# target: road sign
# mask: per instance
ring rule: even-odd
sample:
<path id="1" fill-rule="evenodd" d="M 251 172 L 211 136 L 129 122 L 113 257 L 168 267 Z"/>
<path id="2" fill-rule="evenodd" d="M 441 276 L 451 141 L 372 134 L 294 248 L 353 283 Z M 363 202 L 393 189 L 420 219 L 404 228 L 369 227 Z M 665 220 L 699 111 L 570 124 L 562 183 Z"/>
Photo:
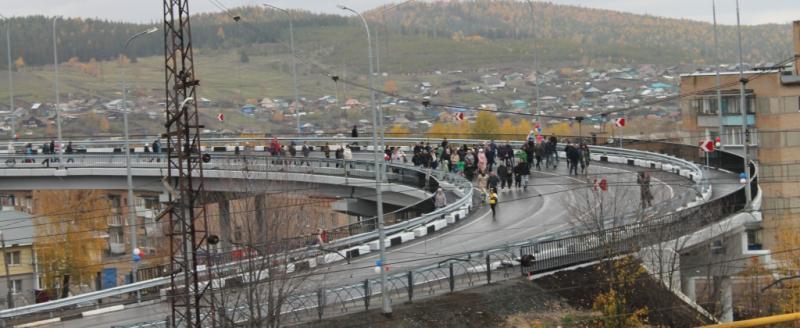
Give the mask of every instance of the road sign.
<path id="1" fill-rule="evenodd" d="M 715 149 L 715 145 L 713 141 L 709 140 L 704 140 L 706 141 L 701 141 L 699 145 L 700 149 L 708 153 L 713 152 Z"/>
<path id="2" fill-rule="evenodd" d="M 455 114 L 455 119 L 458 121 L 463 121 L 464 119 L 464 113 L 462 112 L 460 112 Z"/>
<path id="3" fill-rule="evenodd" d="M 626 123 L 626 120 L 623 116 L 622 118 L 618 118 L 614 120 L 614 123 L 616 127 L 624 127 Z"/>
<path id="4" fill-rule="evenodd" d="M 220 122 L 224 121 L 224 114 L 222 113 L 218 114 L 217 117 L 218 121 L 220 121 Z"/>
<path id="5" fill-rule="evenodd" d="M 720 148 L 721 146 L 721 137 L 717 136 L 715 139 L 715 146 L 716 148 Z"/>

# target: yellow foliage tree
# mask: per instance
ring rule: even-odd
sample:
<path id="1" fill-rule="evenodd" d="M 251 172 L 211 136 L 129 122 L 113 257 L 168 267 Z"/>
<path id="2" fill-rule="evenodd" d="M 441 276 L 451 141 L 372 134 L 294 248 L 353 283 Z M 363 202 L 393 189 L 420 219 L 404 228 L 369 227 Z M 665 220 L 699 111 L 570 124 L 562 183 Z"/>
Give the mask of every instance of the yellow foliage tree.
<path id="1" fill-rule="evenodd" d="M 70 283 L 91 285 L 102 266 L 102 252 L 108 246 L 104 236 L 107 230 L 107 220 L 112 215 L 109 201 L 102 192 L 85 190 L 75 191 L 34 191 L 36 232 L 34 246 L 41 272 L 43 287 L 53 289 L 62 283 L 64 275 L 70 277 Z M 59 286 L 63 288 L 70 286 Z"/>
<path id="2" fill-rule="evenodd" d="M 563 123 L 558 123 L 542 131 L 547 135 L 554 134 L 559 137 L 563 137 L 575 135 L 578 133 L 574 133 L 573 128 L 569 126 L 568 122 L 561 122 Z"/>
<path id="3" fill-rule="evenodd" d="M 387 80 L 384 84 L 384 90 L 385 92 L 394 94 L 395 93 L 399 90 L 398 89 L 397 83 L 393 80 Z"/>
<path id="4" fill-rule="evenodd" d="M 25 62 L 24 58 L 20 56 L 15 61 L 15 65 L 16 69 L 20 69 L 24 67 L 25 66 Z"/>
<path id="5" fill-rule="evenodd" d="M 102 117 L 100 120 L 100 128 L 102 132 L 109 132 L 110 130 L 110 124 L 109 120 L 105 117 Z"/>
<path id="6" fill-rule="evenodd" d="M 788 216 L 781 218 L 775 218 L 778 222 L 782 222 L 780 229 L 777 229 L 775 246 L 772 247 L 774 256 L 779 267 L 778 271 L 784 276 L 791 276 L 796 275 L 796 268 L 800 267 L 800 238 L 800 234 L 797 233 L 797 226 L 790 221 Z M 778 294 L 778 305 L 783 313 L 791 313 L 800 311 L 800 281 L 797 279 L 788 279 L 783 282 L 783 288 L 776 289 Z"/>
<path id="7" fill-rule="evenodd" d="M 517 139 L 517 136 L 515 134 L 515 130 L 514 125 L 511 119 L 504 119 L 502 123 L 500 124 L 499 131 L 502 136 L 501 137 L 501 138 L 506 139 Z"/>
<path id="8" fill-rule="evenodd" d="M 399 124 L 394 124 L 388 132 L 386 132 L 386 136 L 391 137 L 406 137 L 410 134 L 410 130 L 404 126 Z"/>
<path id="9" fill-rule="evenodd" d="M 533 129 L 531 122 L 525 119 L 521 119 L 514 127 L 514 133 L 524 140 L 527 136 Z"/>
<path id="10" fill-rule="evenodd" d="M 648 309 L 646 307 L 637 309 L 630 305 L 628 299 L 631 294 L 635 292 L 637 286 L 637 282 L 647 274 L 643 267 L 629 257 L 617 260 L 613 260 L 609 266 L 602 265 L 598 266 L 601 276 L 607 277 L 608 290 L 597 295 L 593 304 L 593 309 L 600 312 L 602 316 L 599 320 L 602 326 L 607 328 L 630 327 L 643 327 L 647 320 Z"/>
<path id="11" fill-rule="evenodd" d="M 471 132 L 473 137 L 479 139 L 497 139 L 499 135 L 500 131 L 500 126 L 496 114 L 486 111 L 480 111 L 477 116 L 476 121 L 471 127 Z"/>

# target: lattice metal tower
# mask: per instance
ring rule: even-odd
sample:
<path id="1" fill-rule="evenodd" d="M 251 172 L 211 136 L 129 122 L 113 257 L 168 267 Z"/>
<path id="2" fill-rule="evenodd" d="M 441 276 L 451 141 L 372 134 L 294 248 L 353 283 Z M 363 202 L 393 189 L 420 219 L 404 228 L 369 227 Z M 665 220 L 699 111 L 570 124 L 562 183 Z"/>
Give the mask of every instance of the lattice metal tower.
<path id="1" fill-rule="evenodd" d="M 203 173 L 200 142 L 200 129 L 196 100 L 196 88 L 200 82 L 195 76 L 191 36 L 189 6 L 189 0 L 163 0 L 165 50 L 166 118 L 166 133 L 162 136 L 167 139 L 166 150 L 168 158 L 168 182 L 172 189 L 169 204 L 169 229 L 171 260 L 171 284 L 173 296 L 171 300 L 171 327 L 207 327 L 214 326 L 213 295 L 212 284 L 201 282 L 204 278 L 198 270 L 198 255 L 208 256 L 206 213 L 201 198 L 203 194 Z"/>

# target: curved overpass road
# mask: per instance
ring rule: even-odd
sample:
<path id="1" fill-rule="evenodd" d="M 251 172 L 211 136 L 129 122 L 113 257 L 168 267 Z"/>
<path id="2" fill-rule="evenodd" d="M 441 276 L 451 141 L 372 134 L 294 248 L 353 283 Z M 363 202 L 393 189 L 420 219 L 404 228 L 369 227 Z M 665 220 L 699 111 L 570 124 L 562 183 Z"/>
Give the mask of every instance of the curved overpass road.
<path id="1" fill-rule="evenodd" d="M 586 178 L 579 176 L 567 176 L 566 164 L 562 161 L 557 170 L 534 171 L 527 191 L 517 190 L 500 192 L 500 202 L 496 219 L 492 218 L 487 205 L 476 210 L 464 221 L 440 232 L 387 250 L 387 262 L 392 272 L 403 271 L 439 262 L 460 253 L 485 249 L 511 242 L 527 239 L 553 232 L 561 231 L 571 227 L 571 213 L 567 205 L 577 197 L 572 190 L 580 183 L 586 183 Z M 329 287 L 361 282 L 365 279 L 378 277 L 372 267 L 378 257 L 377 251 L 354 259 L 348 264 L 342 262 L 318 267 L 310 278 L 306 280 L 302 289 L 311 291 L 324 287 Z M 60 323 L 59 327 L 89 328 L 161 320 L 169 313 L 169 304 L 163 303 L 134 305 L 124 311 L 108 313 Z M 596 162 L 590 166 L 590 174 L 606 177 L 612 186 L 616 185 L 623 189 L 626 197 L 638 200 L 639 192 L 634 172 L 643 168 Z M 689 180 L 664 172 L 654 172 L 654 204 L 673 201 L 676 195 L 695 195 Z"/>

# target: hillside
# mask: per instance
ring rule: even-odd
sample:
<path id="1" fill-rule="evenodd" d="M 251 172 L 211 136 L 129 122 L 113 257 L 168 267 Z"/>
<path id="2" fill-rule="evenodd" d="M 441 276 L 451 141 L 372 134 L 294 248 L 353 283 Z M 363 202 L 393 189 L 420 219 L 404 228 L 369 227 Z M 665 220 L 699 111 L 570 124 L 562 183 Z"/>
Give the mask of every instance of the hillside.
<path id="1" fill-rule="evenodd" d="M 505 39 L 527 39 L 534 35 L 544 41 L 544 48 L 550 47 L 549 41 L 555 40 L 583 45 L 581 52 L 581 58 L 601 58 L 612 56 L 642 60 L 649 57 L 654 61 L 671 61 L 675 64 L 695 62 L 699 60 L 710 60 L 713 55 L 713 26 L 708 23 L 679 19 L 673 19 L 581 7 L 554 4 L 546 2 L 535 2 L 532 9 L 525 1 L 496 0 L 492 1 L 458 1 L 412 2 L 387 11 L 385 16 L 390 29 L 398 30 L 405 34 L 423 34 L 448 37 L 476 35 L 492 40 Z M 743 36 L 746 62 L 777 61 L 791 56 L 791 29 L 789 25 L 769 24 L 743 27 Z M 733 61 L 736 57 L 735 52 L 724 49 L 736 49 L 736 26 L 720 26 L 719 31 L 723 60 Z M 621 54 L 609 52 L 610 47 L 622 47 L 627 51 Z"/>
<path id="2" fill-rule="evenodd" d="M 469 67 L 530 61 L 535 33 L 541 60 L 546 64 L 613 62 L 671 64 L 702 64 L 709 61 L 713 54 L 713 32 L 710 24 L 686 20 L 672 19 L 540 2 L 536 2 L 533 9 L 535 25 L 531 23 L 531 10 L 525 2 L 503 1 L 486 1 L 412 2 L 386 12 L 385 16 L 369 13 L 374 34 L 379 34 L 378 51 L 386 56 L 387 68 L 397 72 L 416 72 L 447 65 Z M 255 44 L 286 42 L 288 26 L 285 16 L 259 7 L 232 8 L 228 13 L 202 14 L 194 17 L 192 23 L 195 47 L 205 49 L 226 49 L 242 47 L 247 51 Z M 294 11 L 293 15 L 299 50 L 318 55 L 312 58 L 328 66 L 341 65 L 347 61 L 360 62 L 366 59 L 360 23 L 351 18 Z M 58 21 L 59 57 L 63 62 L 73 58 L 81 62 L 116 58 L 121 53 L 126 38 L 150 25 L 72 18 Z M 40 16 L 11 18 L 13 57 L 19 59 L 17 66 L 48 64 L 52 62 L 52 18 Z M 743 33 L 746 52 L 745 59 L 749 62 L 777 62 L 790 56 L 791 29 L 788 25 L 745 26 Z M 150 37 L 136 42 L 129 52 L 130 57 L 160 55 L 163 51 L 162 37 Z M 721 26 L 720 33 L 722 49 L 735 49 L 735 27 Z M 427 54 L 423 61 L 403 61 L 413 54 Z M 723 51 L 723 60 L 732 61 L 737 57 L 733 51 Z M 242 15 L 242 20 L 238 24 L 232 20 L 231 15 Z M 274 51 L 285 52 L 284 47 L 278 47 Z M 385 18 L 386 26 L 379 24 Z"/>

